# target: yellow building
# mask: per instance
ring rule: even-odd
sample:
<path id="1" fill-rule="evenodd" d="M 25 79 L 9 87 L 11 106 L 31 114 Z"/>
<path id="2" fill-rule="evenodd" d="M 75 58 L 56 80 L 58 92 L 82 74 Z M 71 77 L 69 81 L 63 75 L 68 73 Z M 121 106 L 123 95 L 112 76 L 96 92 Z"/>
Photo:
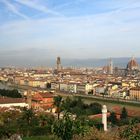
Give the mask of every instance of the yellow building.
<path id="1" fill-rule="evenodd" d="M 123 81 L 122 86 L 123 87 L 129 87 L 129 83 L 124 83 Z"/>
<path id="2" fill-rule="evenodd" d="M 118 85 L 113 85 L 112 88 L 112 90 L 114 90 L 118 89 Z"/>
<path id="3" fill-rule="evenodd" d="M 24 79 L 20 79 L 20 83 L 18 84 L 22 85 L 25 85 L 25 80 Z"/>
<path id="4" fill-rule="evenodd" d="M 131 99 L 136 100 L 140 100 L 140 87 L 136 87 L 138 88 L 131 88 L 129 92 L 130 98 Z"/>
<path id="5" fill-rule="evenodd" d="M 28 85 L 32 87 L 35 87 L 46 88 L 46 86 L 47 82 L 45 81 L 40 80 L 36 80 L 32 79 L 33 80 L 29 80 Z"/>

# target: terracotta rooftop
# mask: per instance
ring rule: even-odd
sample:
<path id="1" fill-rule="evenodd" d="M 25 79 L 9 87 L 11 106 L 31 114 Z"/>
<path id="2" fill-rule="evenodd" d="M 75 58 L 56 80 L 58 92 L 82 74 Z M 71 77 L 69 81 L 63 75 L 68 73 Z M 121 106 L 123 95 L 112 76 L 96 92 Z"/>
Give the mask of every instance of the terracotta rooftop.
<path id="1" fill-rule="evenodd" d="M 55 96 L 50 93 L 38 93 L 34 95 L 32 99 L 33 100 L 38 100 L 39 101 L 40 100 L 41 102 L 42 98 L 53 98 Z"/>
<path id="2" fill-rule="evenodd" d="M 44 98 L 53 98 L 53 95 L 50 93 L 38 93 Z"/>
<path id="3" fill-rule="evenodd" d="M 12 98 L 4 97 L 0 97 L 0 104 L 4 104 L 17 103 L 24 103 L 26 101 L 22 98 Z"/>

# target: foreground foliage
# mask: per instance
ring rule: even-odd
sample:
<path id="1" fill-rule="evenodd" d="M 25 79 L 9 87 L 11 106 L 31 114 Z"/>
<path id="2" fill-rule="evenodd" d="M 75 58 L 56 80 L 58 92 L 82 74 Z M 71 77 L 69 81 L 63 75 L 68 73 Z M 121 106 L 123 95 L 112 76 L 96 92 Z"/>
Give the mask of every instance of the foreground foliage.
<path id="1" fill-rule="evenodd" d="M 67 98 L 66 100 L 62 100 L 62 97 L 58 96 L 60 97 L 55 98 L 55 102 L 54 104 L 57 108 L 57 118 L 52 115 L 44 112 L 40 112 L 32 109 L 22 108 L 16 108 L 13 110 L 8 110 L 4 112 L 0 112 L 0 139 L 4 140 L 9 139 L 12 135 L 17 134 L 21 135 L 23 138 L 23 140 L 79 140 L 140 140 L 140 119 L 138 118 L 133 119 L 128 117 L 127 110 L 123 107 L 120 119 L 117 118 L 115 112 L 112 112 L 108 120 L 109 124 L 111 124 L 108 132 L 103 132 L 102 128 L 101 119 L 99 118 L 96 120 L 90 120 L 87 115 L 101 113 L 101 105 L 97 103 L 93 103 L 89 105 L 83 103 L 80 97 L 75 99 Z M 59 117 L 61 112 L 64 116 Z"/>
<path id="2" fill-rule="evenodd" d="M 75 134 L 80 135 L 85 135 L 88 130 L 88 127 L 86 123 L 81 121 L 81 120 L 78 119 L 74 120 L 73 119 L 72 115 L 71 117 L 70 114 L 66 112 L 64 115 L 63 119 L 59 120 L 57 120 L 54 122 L 53 129 L 53 133 L 63 140 L 71 140 Z"/>
<path id="3" fill-rule="evenodd" d="M 140 120 L 134 119 L 132 119 L 129 124 L 130 125 L 123 126 L 120 131 L 120 137 L 124 138 L 128 140 L 140 140 Z"/>
<path id="4" fill-rule="evenodd" d="M 0 96 L 2 96 L 14 98 L 22 98 L 22 95 L 18 92 L 19 91 L 15 89 L 13 90 L 0 89 Z"/>
<path id="5" fill-rule="evenodd" d="M 78 116 L 82 116 L 82 115 L 86 116 L 90 115 L 99 114 L 101 113 L 102 105 L 98 103 L 92 103 L 88 105 L 89 104 L 85 104 L 81 98 L 82 97 L 75 98 L 71 98 L 67 97 L 65 101 L 64 99 L 62 106 L 62 110 L 65 110 L 73 114 L 76 114 Z"/>

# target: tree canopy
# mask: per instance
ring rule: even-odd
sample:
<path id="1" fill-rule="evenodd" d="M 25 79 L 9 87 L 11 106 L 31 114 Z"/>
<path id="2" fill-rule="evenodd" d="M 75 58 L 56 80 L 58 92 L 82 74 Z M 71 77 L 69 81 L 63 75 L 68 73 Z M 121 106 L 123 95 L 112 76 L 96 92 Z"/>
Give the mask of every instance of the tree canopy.
<path id="1" fill-rule="evenodd" d="M 13 90 L 0 89 L 0 96 L 4 96 L 14 98 L 22 98 L 22 95 L 18 92 L 19 91 L 15 89 Z"/>
<path id="2" fill-rule="evenodd" d="M 62 105 L 62 109 L 67 111 L 73 114 L 76 114 L 78 116 L 86 115 L 87 116 L 89 115 L 100 114 L 101 112 L 102 107 L 101 104 L 95 102 L 95 103 L 88 104 L 84 103 L 82 99 L 80 97 L 76 98 L 72 98 L 68 97 L 63 101 Z"/>
<path id="3" fill-rule="evenodd" d="M 127 119 L 128 118 L 128 114 L 126 108 L 124 107 L 123 106 L 120 118 L 123 119 Z"/>

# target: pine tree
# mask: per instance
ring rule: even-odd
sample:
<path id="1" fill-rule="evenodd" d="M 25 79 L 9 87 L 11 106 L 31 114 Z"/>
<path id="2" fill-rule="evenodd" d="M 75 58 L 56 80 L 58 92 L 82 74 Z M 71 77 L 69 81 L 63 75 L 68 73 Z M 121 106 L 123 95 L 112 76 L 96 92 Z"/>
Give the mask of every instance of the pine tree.
<path id="1" fill-rule="evenodd" d="M 54 97 L 54 104 L 57 108 L 58 119 L 59 121 L 61 109 L 62 100 L 62 96 L 58 96 Z"/>
<path id="2" fill-rule="evenodd" d="M 128 114 L 126 108 L 124 107 L 123 106 L 120 118 L 123 119 L 127 119 L 128 118 Z"/>
<path id="3" fill-rule="evenodd" d="M 113 124 L 117 124 L 118 120 L 117 119 L 116 113 L 115 112 L 111 112 L 110 116 L 109 117 L 109 121 Z"/>

